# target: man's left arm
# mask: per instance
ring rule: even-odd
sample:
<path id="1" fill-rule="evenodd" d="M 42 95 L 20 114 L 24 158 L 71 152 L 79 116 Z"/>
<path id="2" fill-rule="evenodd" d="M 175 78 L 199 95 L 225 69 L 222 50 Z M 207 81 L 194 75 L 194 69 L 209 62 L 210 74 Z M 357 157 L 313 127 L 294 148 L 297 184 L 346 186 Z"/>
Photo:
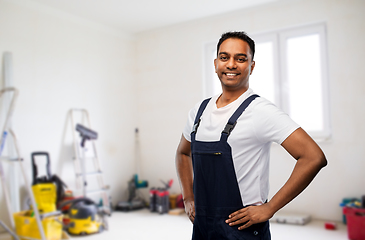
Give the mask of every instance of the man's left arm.
<path id="1" fill-rule="evenodd" d="M 323 152 L 310 136 L 301 128 L 298 128 L 281 144 L 297 161 L 291 175 L 287 181 L 283 186 L 273 197 L 269 202 L 258 206 L 250 206 L 232 213 L 226 221 L 230 226 L 241 225 L 238 230 L 241 230 L 257 223 L 263 222 L 269 219 L 280 209 L 290 202 L 306 188 L 314 178 L 320 170 L 322 168 L 327 165 L 327 161 Z"/>

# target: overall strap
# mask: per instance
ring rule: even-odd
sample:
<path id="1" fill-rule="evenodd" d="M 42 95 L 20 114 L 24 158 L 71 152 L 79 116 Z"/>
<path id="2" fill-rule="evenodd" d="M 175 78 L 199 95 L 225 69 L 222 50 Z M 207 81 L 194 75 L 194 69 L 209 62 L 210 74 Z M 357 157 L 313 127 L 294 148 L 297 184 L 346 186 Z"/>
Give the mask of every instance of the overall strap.
<path id="1" fill-rule="evenodd" d="M 225 140 L 226 141 L 231 132 L 235 126 L 237 122 L 237 120 L 241 115 L 244 111 L 255 98 L 260 97 L 256 94 L 254 94 L 247 98 L 237 109 L 228 121 L 221 135 L 221 140 Z"/>
<path id="2" fill-rule="evenodd" d="M 191 137 L 192 141 L 194 139 L 195 141 L 195 135 L 196 133 L 201 120 L 200 118 L 206 107 L 211 98 L 207 98 L 209 99 L 205 99 L 201 104 L 199 108 L 195 119 L 193 128 L 191 133 Z"/>

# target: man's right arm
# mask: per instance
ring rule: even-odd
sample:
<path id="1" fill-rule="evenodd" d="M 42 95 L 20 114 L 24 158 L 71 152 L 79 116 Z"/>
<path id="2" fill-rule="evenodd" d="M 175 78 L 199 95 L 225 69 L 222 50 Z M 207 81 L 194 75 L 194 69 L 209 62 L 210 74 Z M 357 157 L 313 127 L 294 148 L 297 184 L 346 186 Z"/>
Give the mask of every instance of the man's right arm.
<path id="1" fill-rule="evenodd" d="M 184 136 L 182 135 L 180 142 L 177 149 L 175 162 L 176 164 L 176 168 L 178 176 L 183 197 L 185 207 L 185 211 L 192 223 L 194 222 L 195 214 L 194 196 L 193 191 L 193 169 L 192 164 L 190 142 L 186 140 Z"/>

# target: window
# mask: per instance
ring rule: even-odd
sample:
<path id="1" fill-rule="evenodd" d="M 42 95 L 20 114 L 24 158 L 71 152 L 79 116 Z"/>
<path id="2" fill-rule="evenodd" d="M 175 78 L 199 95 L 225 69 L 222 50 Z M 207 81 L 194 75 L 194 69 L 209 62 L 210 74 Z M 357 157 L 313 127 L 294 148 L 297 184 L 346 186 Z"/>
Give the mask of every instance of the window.
<path id="1" fill-rule="evenodd" d="M 291 118 L 299 124 L 313 137 L 317 139 L 330 138 L 329 117 L 327 63 L 326 62 L 326 47 L 325 24 L 317 24 L 308 26 L 282 30 L 261 34 L 251 35 L 256 44 L 256 50 L 254 59 L 256 63 L 254 71 L 250 78 L 250 87 L 258 94 L 274 103 L 280 108 L 291 116 Z M 210 43 L 205 46 L 205 57 L 206 63 L 204 87 L 206 97 L 217 94 L 222 91 L 219 80 L 216 75 L 214 69 L 213 61 L 216 57 L 216 43 Z"/>

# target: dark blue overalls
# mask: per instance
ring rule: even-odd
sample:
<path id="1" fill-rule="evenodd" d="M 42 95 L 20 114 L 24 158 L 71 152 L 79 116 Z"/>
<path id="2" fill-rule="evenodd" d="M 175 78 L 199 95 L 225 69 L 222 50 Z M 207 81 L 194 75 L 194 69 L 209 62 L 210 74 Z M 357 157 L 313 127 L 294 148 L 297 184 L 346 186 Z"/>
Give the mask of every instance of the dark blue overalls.
<path id="1" fill-rule="evenodd" d="M 233 163 L 231 148 L 227 141 L 229 134 L 233 129 L 239 117 L 250 103 L 258 96 L 252 95 L 244 101 L 231 117 L 222 133 L 219 141 L 209 142 L 196 141 L 195 138 L 199 125 L 201 116 L 210 99 L 206 99 L 201 105 L 196 116 L 192 133 L 191 134 L 191 147 L 194 175 L 194 186 L 195 216 L 192 240 L 213 240 L 234 239 L 255 240 L 259 239 L 266 240 L 271 240 L 268 221 L 253 225 L 245 230 L 238 230 L 238 225 L 230 227 L 225 221 L 231 213 L 243 208 L 240 192 Z"/>

